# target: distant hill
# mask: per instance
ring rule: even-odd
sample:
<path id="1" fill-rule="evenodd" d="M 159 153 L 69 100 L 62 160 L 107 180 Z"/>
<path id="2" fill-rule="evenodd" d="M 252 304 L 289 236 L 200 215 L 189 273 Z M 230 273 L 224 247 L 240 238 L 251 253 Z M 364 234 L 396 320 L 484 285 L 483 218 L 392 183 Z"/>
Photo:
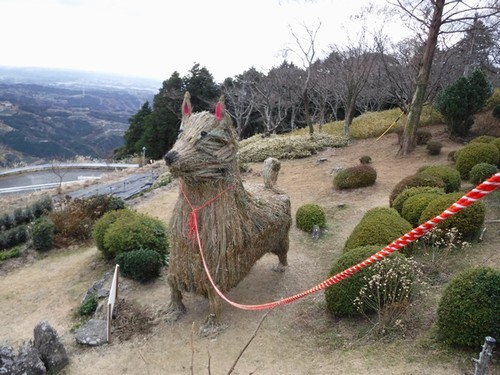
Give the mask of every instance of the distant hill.
<path id="1" fill-rule="evenodd" d="M 150 80 L 73 71 L 29 68 L 12 68 L 0 67 L 0 165 L 6 166 L 24 160 L 30 162 L 39 159 L 67 159 L 78 155 L 104 158 L 111 157 L 113 149 L 123 145 L 123 134 L 129 128 L 128 119 L 137 112 L 146 100 L 151 102 L 162 83 Z"/>

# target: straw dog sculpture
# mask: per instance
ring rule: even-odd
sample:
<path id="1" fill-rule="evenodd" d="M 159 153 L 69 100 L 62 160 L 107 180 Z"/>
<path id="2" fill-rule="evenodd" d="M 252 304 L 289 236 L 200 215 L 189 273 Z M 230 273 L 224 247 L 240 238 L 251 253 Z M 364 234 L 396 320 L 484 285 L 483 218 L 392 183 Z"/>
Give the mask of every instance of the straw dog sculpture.
<path id="1" fill-rule="evenodd" d="M 218 332 L 222 327 L 220 320 L 222 307 L 220 298 L 212 287 L 204 269 L 195 237 L 192 210 L 196 208 L 197 225 L 202 249 L 212 278 L 220 290 L 225 292 L 237 285 L 250 271 L 255 262 L 268 252 L 276 254 L 279 260 L 278 270 L 284 270 L 287 265 L 287 253 L 289 246 L 288 234 L 291 224 L 290 201 L 288 196 L 274 187 L 280 163 L 274 158 L 265 162 L 265 186 L 243 184 L 239 174 L 237 159 L 237 140 L 231 119 L 224 109 L 223 97 L 218 103 L 214 114 L 208 112 L 192 113 L 189 93 L 186 92 L 182 106 L 182 120 L 179 137 L 172 149 L 165 156 L 165 160 L 172 174 L 179 179 L 180 192 L 170 223 L 171 246 L 168 281 L 171 289 L 171 300 L 167 310 L 167 320 L 174 321 L 186 310 L 182 302 L 182 291 L 192 292 L 209 298 L 209 317 L 199 332 L 206 335 Z"/>

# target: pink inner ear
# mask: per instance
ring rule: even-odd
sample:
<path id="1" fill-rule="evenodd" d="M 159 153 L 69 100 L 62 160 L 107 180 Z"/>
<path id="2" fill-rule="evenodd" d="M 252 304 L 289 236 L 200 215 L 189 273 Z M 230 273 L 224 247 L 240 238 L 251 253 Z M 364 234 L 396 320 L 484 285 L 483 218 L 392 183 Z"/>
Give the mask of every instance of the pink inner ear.
<path id="1" fill-rule="evenodd" d="M 223 107 L 221 102 L 218 102 L 215 109 L 215 115 L 217 120 L 220 121 L 222 118 Z"/>
<path id="2" fill-rule="evenodd" d="M 186 102 L 183 107 L 183 114 L 184 116 L 188 116 L 190 115 L 190 111 L 189 106 Z"/>

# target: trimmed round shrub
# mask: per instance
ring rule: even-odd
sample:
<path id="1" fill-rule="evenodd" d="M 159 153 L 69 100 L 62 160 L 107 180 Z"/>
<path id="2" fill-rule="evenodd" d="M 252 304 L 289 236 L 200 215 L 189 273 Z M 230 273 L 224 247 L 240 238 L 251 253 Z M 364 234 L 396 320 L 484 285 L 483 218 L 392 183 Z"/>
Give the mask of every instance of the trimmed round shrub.
<path id="1" fill-rule="evenodd" d="M 165 225 L 159 220 L 137 212 L 131 211 L 133 215 L 123 215 L 117 218 L 109 227 L 105 232 L 103 240 L 104 249 L 107 256 L 113 258 L 123 252 L 128 252 L 143 249 L 153 250 L 163 256 L 167 255 L 168 251 L 168 244 L 167 231 Z"/>
<path id="2" fill-rule="evenodd" d="M 359 160 L 361 164 L 370 164 L 372 161 L 371 157 L 367 155 L 363 155 L 365 156 L 362 156 Z"/>
<path id="3" fill-rule="evenodd" d="M 389 200 L 390 206 L 392 207 L 394 201 L 397 196 L 404 190 L 408 188 L 419 186 L 429 186 L 433 187 L 444 188 L 444 182 L 441 178 L 433 176 L 428 175 L 423 173 L 416 173 L 418 174 L 411 175 L 404 178 L 394 187 L 390 195 Z"/>
<path id="4" fill-rule="evenodd" d="M 414 187 L 408 188 L 402 191 L 396 198 L 393 203 L 392 207 L 396 210 L 401 214 L 405 201 L 414 195 L 426 193 L 430 193 L 438 195 L 442 195 L 445 194 L 442 188 L 426 186 L 418 186 Z"/>
<path id="5" fill-rule="evenodd" d="M 362 164 L 357 166 L 346 168 L 348 169 L 343 170 L 336 174 L 333 180 L 334 185 L 337 189 L 341 189 L 357 188 L 369 186 L 373 185 L 375 183 L 377 176 L 376 170 L 372 167 L 366 164 Z"/>
<path id="6" fill-rule="evenodd" d="M 450 217 L 440 222 L 436 227 L 441 229 L 444 236 L 452 228 L 456 228 L 461 237 L 462 240 L 469 241 L 475 240 L 480 233 L 485 217 L 485 204 L 481 201 L 476 201 L 476 202 Z M 449 193 L 438 197 L 431 201 L 423 212 L 420 218 L 421 223 L 425 222 L 440 214 L 464 195 L 458 191 L 454 193 Z"/>
<path id="7" fill-rule="evenodd" d="M 455 276 L 446 287 L 439 303 L 436 322 L 438 338 L 449 345 L 464 347 L 478 347 L 483 343 L 485 336 L 500 337 L 500 271 L 489 267 L 475 267 L 466 270 Z"/>
<path id="8" fill-rule="evenodd" d="M 490 143 L 497 138 L 495 136 L 487 135 L 482 135 L 477 137 L 476 137 L 469 141 L 471 142 L 468 143 Z"/>
<path id="9" fill-rule="evenodd" d="M 439 155 L 443 146 L 441 142 L 435 141 L 429 141 L 427 144 L 426 148 L 429 155 Z"/>
<path id="10" fill-rule="evenodd" d="M 401 216 L 406 220 L 414 227 L 416 227 L 421 224 L 420 219 L 422 213 L 427 207 L 430 202 L 442 194 L 430 193 L 422 193 L 411 196 L 407 199 L 403 205 Z"/>
<path id="11" fill-rule="evenodd" d="M 500 137 L 497 137 L 496 139 L 491 142 L 491 144 L 495 145 L 500 151 Z"/>
<path id="12" fill-rule="evenodd" d="M 304 231 L 309 232 L 313 229 L 314 225 L 318 225 L 320 228 L 324 228 L 326 225 L 326 214 L 323 208 L 316 204 L 307 204 L 298 208 L 296 215 L 296 226 L 300 229 Z"/>
<path id="13" fill-rule="evenodd" d="M 38 251 L 46 251 L 52 248 L 54 244 L 54 237 L 55 225 L 47 216 L 43 216 L 37 219 L 36 219 L 33 225 L 32 236 L 33 248 Z"/>
<path id="14" fill-rule="evenodd" d="M 387 245 L 404 234 L 412 230 L 411 224 L 400 216 L 393 209 L 380 207 L 372 211 L 367 212 L 353 230 L 345 243 L 344 248 L 345 252 L 358 247 L 370 245 L 379 245 L 383 247 Z"/>
<path id="15" fill-rule="evenodd" d="M 108 252 L 104 244 L 104 238 L 105 234 L 108 229 L 118 218 L 125 217 L 131 217 L 135 215 L 133 211 L 126 209 L 121 209 L 123 210 L 110 211 L 106 213 L 99 219 L 95 222 L 93 227 L 92 234 L 98 249 L 103 252 L 103 255 L 108 259 L 113 259 L 114 255 Z"/>
<path id="16" fill-rule="evenodd" d="M 474 165 L 481 163 L 486 163 L 496 165 L 498 165 L 500 158 L 500 151 L 494 144 L 488 143 L 471 143 L 460 149 L 456 158 L 456 168 L 459 172 L 463 180 L 468 180 L 470 171 Z"/>
<path id="17" fill-rule="evenodd" d="M 435 165 L 431 166 L 426 166 L 419 169 L 418 172 L 440 178 L 444 181 L 444 192 L 448 193 L 453 192 L 459 191 L 461 186 L 461 180 L 460 173 L 454 168 L 449 166 L 441 165 Z"/>
<path id="18" fill-rule="evenodd" d="M 116 256 L 116 261 L 120 266 L 120 270 L 123 275 L 129 278 L 142 282 L 146 282 L 156 278 L 160 275 L 162 264 L 162 258 L 156 251 L 147 249 L 138 250 L 127 252 L 122 252 Z"/>
<path id="19" fill-rule="evenodd" d="M 371 277 L 372 271 L 369 266 L 351 276 L 346 280 L 344 280 L 325 289 L 325 297 L 328 310 L 336 316 L 340 317 L 359 314 L 354 304 L 354 300 L 358 295 L 360 290 L 365 284 L 364 276 Z M 380 250 L 380 246 L 364 246 L 353 249 L 341 255 L 331 268 L 329 275 L 330 277 L 366 259 Z"/>
<path id="20" fill-rule="evenodd" d="M 498 168 L 494 165 L 486 163 L 480 163 L 473 166 L 469 174 L 469 181 L 474 184 L 477 185 L 490 177 L 498 171 Z"/>
<path id="21" fill-rule="evenodd" d="M 376 272 L 373 266 L 368 266 L 347 279 L 333 285 L 325 290 L 325 297 L 328 310 L 337 317 L 350 316 L 355 316 L 362 313 L 367 314 L 374 312 L 374 306 L 365 304 L 359 310 L 354 301 L 359 297 L 361 289 L 363 289 Z M 329 276 L 332 276 L 346 269 L 363 261 L 380 250 L 379 246 L 365 246 L 353 249 L 347 253 L 342 254 L 335 264 L 331 268 Z M 379 262 L 385 266 L 379 268 L 378 274 L 382 277 L 379 281 L 382 286 L 386 280 L 385 273 L 379 271 L 391 269 L 396 264 L 407 261 L 402 253 L 394 253 Z M 392 292 L 388 289 L 384 291 L 383 287 L 378 290 L 379 296 L 381 301 L 385 300 L 383 292 Z M 379 308 L 384 306 L 378 306 Z"/>

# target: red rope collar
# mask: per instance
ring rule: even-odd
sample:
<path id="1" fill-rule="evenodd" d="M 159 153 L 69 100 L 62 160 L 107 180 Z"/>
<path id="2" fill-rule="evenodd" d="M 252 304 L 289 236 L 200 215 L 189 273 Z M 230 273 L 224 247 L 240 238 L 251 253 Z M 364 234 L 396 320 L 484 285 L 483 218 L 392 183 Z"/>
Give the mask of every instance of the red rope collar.
<path id="1" fill-rule="evenodd" d="M 190 215 L 188 223 L 189 223 L 189 233 L 188 238 L 193 241 L 195 233 L 197 234 L 198 228 L 197 221 L 198 223 L 197 212 L 206 207 L 211 204 L 222 196 L 222 195 L 237 185 L 234 183 L 206 202 L 198 207 L 194 207 L 190 201 L 186 194 L 182 183 L 180 183 L 180 189 L 186 201 L 191 209 Z"/>

